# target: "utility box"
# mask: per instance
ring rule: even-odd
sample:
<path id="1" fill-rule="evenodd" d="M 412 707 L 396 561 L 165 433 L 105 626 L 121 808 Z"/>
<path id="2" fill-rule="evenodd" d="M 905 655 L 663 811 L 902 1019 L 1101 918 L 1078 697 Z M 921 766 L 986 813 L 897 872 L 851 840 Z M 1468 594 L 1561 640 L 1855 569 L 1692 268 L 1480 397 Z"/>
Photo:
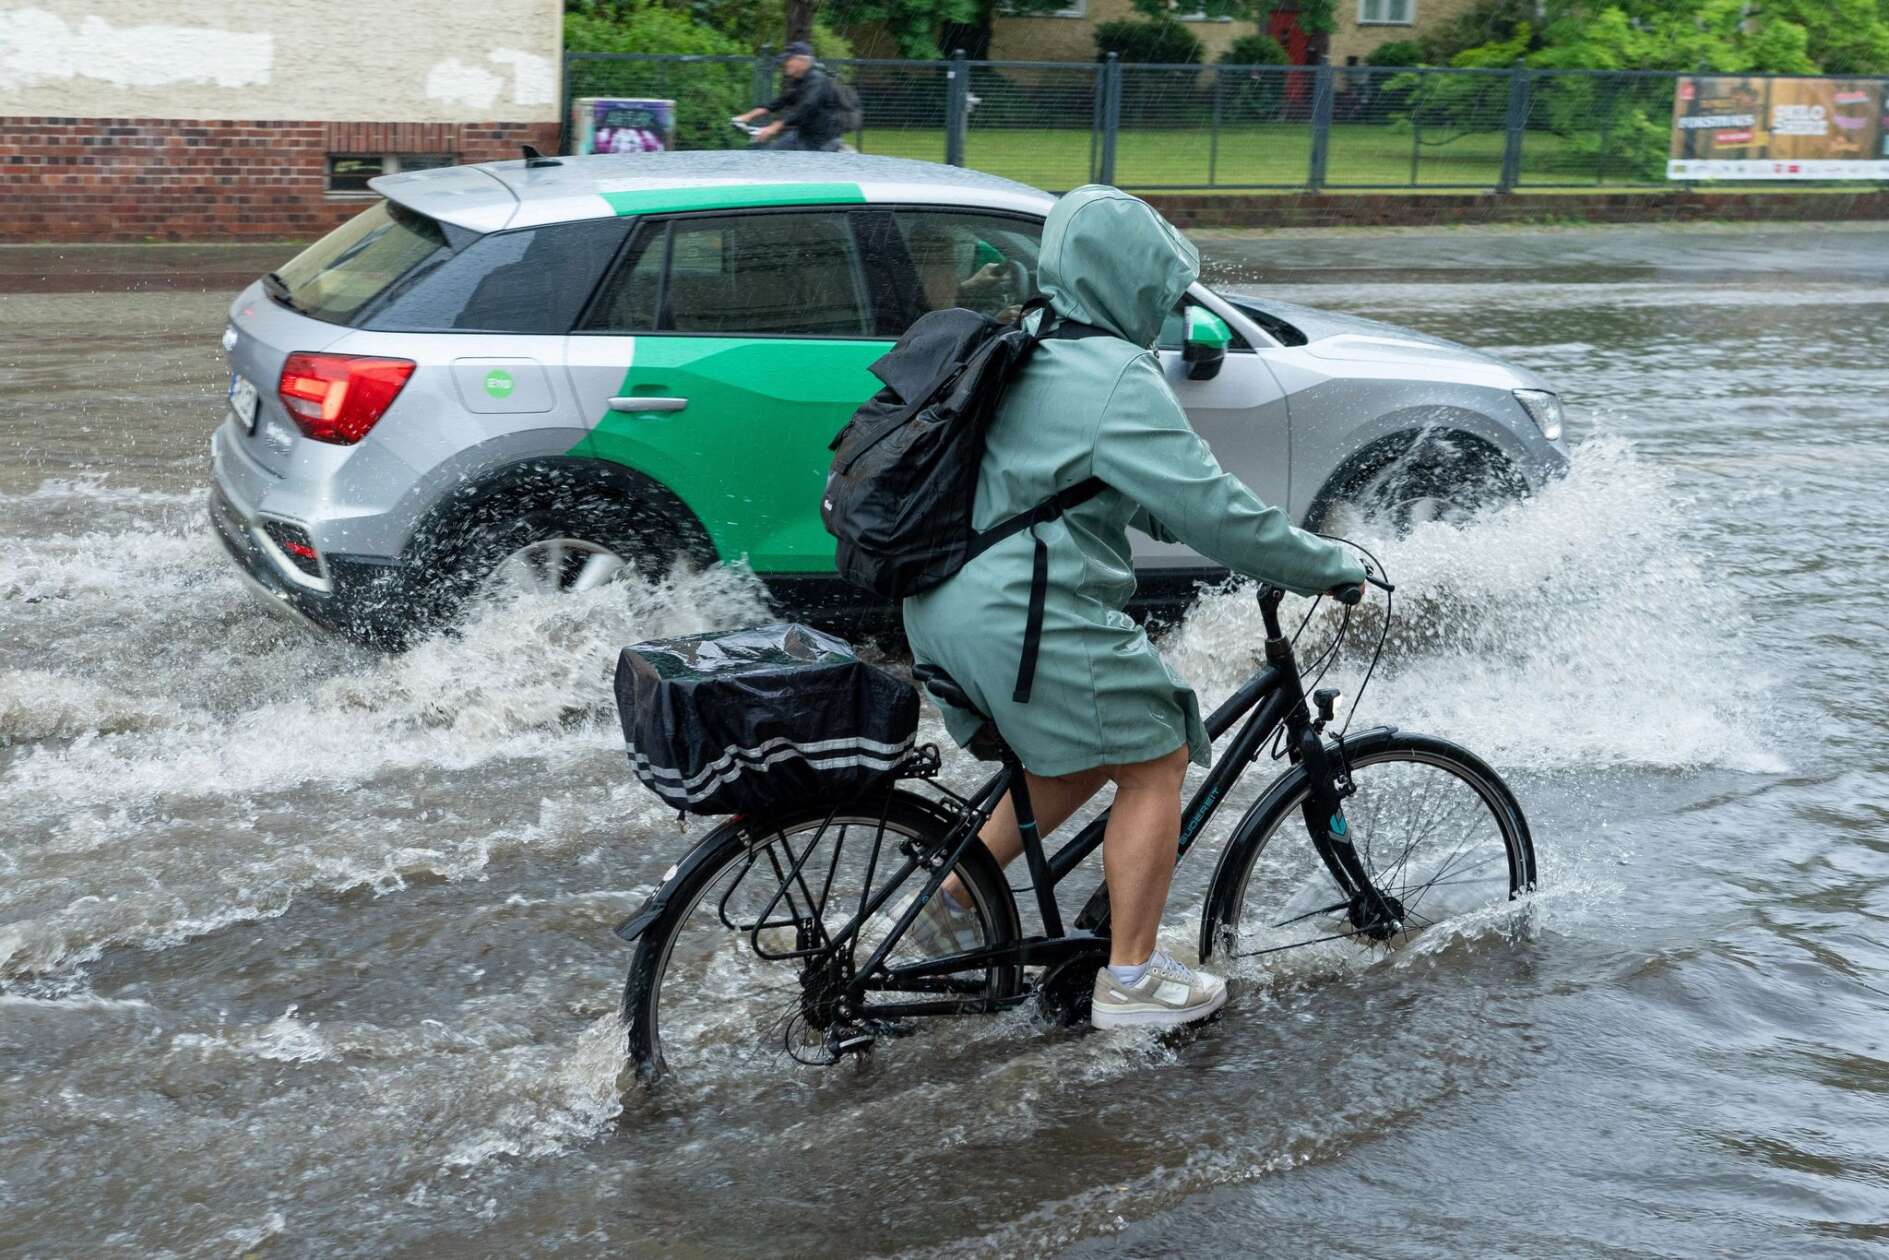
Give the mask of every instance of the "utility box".
<path id="1" fill-rule="evenodd" d="M 573 100 L 570 132 L 572 153 L 582 155 L 597 153 L 637 153 L 669 151 L 675 148 L 675 104 L 673 100 L 641 98 L 581 97 Z"/>

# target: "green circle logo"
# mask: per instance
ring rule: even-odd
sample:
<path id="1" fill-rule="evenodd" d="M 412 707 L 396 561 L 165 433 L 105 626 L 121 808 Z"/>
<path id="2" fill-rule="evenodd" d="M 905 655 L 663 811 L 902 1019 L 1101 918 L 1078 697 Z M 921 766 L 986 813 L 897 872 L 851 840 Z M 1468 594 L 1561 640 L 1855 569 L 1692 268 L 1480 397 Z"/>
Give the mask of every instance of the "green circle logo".
<path id="1" fill-rule="evenodd" d="M 504 399 L 512 393 L 515 387 L 514 379 L 510 373 L 501 369 L 493 369 L 485 376 L 483 384 L 486 394 L 497 399 Z"/>

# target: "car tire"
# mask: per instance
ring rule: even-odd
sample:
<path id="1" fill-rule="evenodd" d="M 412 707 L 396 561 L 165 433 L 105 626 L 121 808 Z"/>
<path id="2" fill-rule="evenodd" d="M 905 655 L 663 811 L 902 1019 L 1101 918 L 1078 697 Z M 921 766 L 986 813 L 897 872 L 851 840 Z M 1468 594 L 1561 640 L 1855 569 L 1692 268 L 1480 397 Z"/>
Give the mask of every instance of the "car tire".
<path id="1" fill-rule="evenodd" d="M 1352 458 L 1323 488 L 1306 516 L 1308 530 L 1335 535 L 1358 531 L 1400 537 L 1431 521 L 1462 526 L 1484 511 L 1525 498 L 1530 491 L 1525 479 L 1501 453 L 1480 438 L 1458 431 L 1430 430 L 1379 441 Z"/>
<path id="2" fill-rule="evenodd" d="M 462 495 L 445 505 L 409 553 L 408 564 L 420 596 L 412 602 L 411 629 L 422 631 L 458 620 L 481 593 L 498 593 L 506 585 L 546 593 L 584 589 L 633 574 L 645 582 L 659 582 L 681 564 L 699 568 L 713 565 L 719 558 L 705 530 L 679 502 L 658 487 L 593 479 L 580 469 L 553 467 L 527 470 L 496 489 Z M 503 572 L 511 566 L 531 579 L 507 584 Z"/>

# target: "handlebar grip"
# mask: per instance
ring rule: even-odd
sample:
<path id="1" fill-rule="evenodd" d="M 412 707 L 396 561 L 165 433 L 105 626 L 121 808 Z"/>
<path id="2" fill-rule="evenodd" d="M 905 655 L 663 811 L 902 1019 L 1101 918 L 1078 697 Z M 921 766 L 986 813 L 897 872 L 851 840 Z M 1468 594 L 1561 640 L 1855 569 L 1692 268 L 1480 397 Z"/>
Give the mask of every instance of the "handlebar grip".
<path id="1" fill-rule="evenodd" d="M 1349 584 L 1333 588 L 1328 594 L 1339 603 L 1349 606 L 1355 606 L 1362 600 L 1364 589 L 1363 584 Z"/>

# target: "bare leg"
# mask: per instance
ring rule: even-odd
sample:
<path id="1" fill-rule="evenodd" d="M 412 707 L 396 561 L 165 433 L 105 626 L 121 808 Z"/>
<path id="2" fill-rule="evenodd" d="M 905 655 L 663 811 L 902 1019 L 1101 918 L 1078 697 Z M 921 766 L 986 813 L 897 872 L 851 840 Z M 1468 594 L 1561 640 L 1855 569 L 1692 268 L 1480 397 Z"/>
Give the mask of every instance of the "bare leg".
<path id="1" fill-rule="evenodd" d="M 1094 795 L 1109 778 L 1109 767 L 1099 767 L 1067 776 L 1044 777 L 1026 773 L 1027 785 L 1040 836 L 1048 836 Z M 980 838 L 1002 866 L 1006 866 L 1022 852 L 1022 841 L 1016 819 L 1013 799 L 1007 792 L 989 819 L 980 830 Z M 955 874 L 943 887 L 962 908 L 970 906 L 970 897 Z"/>
<path id="2" fill-rule="evenodd" d="M 1109 767 L 1117 788 L 1106 829 L 1104 843 L 1105 878 L 1109 893 L 1111 932 L 1111 965 L 1136 966 L 1152 957 L 1175 866 L 1179 836 L 1181 791 L 1189 759 L 1185 743 L 1167 756 L 1146 762 Z"/>

